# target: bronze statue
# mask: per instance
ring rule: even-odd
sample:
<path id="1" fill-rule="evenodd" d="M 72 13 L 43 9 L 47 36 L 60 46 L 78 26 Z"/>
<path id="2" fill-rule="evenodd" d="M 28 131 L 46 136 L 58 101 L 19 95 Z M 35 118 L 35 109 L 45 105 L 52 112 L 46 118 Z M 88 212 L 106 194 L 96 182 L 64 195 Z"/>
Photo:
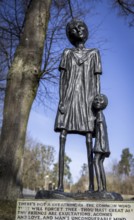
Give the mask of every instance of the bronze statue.
<path id="1" fill-rule="evenodd" d="M 88 38 L 88 29 L 85 23 L 80 20 L 73 19 L 66 25 L 66 33 L 69 40 L 74 47 L 66 49 L 63 52 L 59 67 L 60 75 L 60 97 L 55 124 L 55 131 L 60 133 L 59 167 L 59 173 L 58 190 L 50 191 L 52 190 L 42 190 L 38 191 L 35 198 L 38 199 L 66 199 L 70 198 L 76 200 L 81 200 L 85 199 L 92 200 L 115 200 L 122 201 L 123 199 L 120 194 L 113 192 L 106 192 L 106 179 L 103 165 L 104 159 L 110 155 L 107 131 L 105 118 L 102 110 L 106 108 L 108 101 L 105 95 L 100 94 L 100 76 L 102 72 L 100 56 L 98 49 L 89 49 L 85 48 L 85 43 Z M 70 193 L 64 192 L 63 175 L 64 177 L 64 166 L 65 146 L 67 134 L 79 134 L 86 137 L 86 141 L 89 176 L 89 184 L 88 191 L 84 192 Z M 97 191 L 94 191 L 94 175 L 93 168 L 95 167 L 98 189 Z M 92 139 L 95 138 L 95 145 L 93 149 Z"/>
<path id="2" fill-rule="evenodd" d="M 102 72 L 100 56 L 98 49 L 89 49 L 85 48 L 85 43 L 88 38 L 88 29 L 85 23 L 80 20 L 73 19 L 67 24 L 66 31 L 67 36 L 74 48 L 65 49 L 63 53 L 59 68 L 60 74 L 60 97 L 58 109 L 55 124 L 55 131 L 60 133 L 60 139 L 59 162 L 59 175 L 58 190 L 64 191 L 63 181 L 64 167 L 64 158 L 66 137 L 68 133 L 71 134 L 80 134 L 86 136 L 86 142 L 88 162 L 89 174 L 89 191 L 94 191 L 94 187 L 93 162 L 93 158 L 92 139 L 94 135 L 95 123 L 96 116 L 92 104 L 94 99 L 97 94 L 100 94 L 100 75 Z"/>
<path id="3" fill-rule="evenodd" d="M 95 155 L 94 159 L 94 163 L 97 181 L 98 188 L 98 192 L 102 191 L 106 191 L 106 178 L 103 164 L 106 157 L 109 157 L 110 154 L 108 137 L 106 124 L 105 117 L 102 111 L 103 110 L 107 107 L 108 103 L 108 100 L 106 96 L 102 94 L 98 94 L 100 95 L 96 95 L 93 101 L 93 106 L 96 112 L 96 116 L 95 131 L 95 144 L 94 149 L 93 151 Z"/>

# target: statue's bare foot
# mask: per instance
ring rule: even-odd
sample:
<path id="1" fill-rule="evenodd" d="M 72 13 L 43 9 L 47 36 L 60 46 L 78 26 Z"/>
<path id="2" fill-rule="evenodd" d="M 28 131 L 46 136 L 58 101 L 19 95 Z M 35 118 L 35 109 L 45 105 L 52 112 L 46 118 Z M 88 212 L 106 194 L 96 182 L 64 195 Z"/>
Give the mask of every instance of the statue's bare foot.
<path id="1" fill-rule="evenodd" d="M 89 187 L 89 188 L 90 189 L 85 192 L 92 193 L 94 192 L 94 188 L 93 187 Z"/>
<path id="2" fill-rule="evenodd" d="M 108 191 L 106 189 L 102 189 L 101 192 L 106 193 Z"/>
<path id="3" fill-rule="evenodd" d="M 62 187 L 57 187 L 59 188 L 55 190 L 58 192 L 64 192 L 64 188 Z"/>
<path id="4" fill-rule="evenodd" d="M 103 191 L 99 188 L 95 191 L 93 192 L 99 193 Z"/>

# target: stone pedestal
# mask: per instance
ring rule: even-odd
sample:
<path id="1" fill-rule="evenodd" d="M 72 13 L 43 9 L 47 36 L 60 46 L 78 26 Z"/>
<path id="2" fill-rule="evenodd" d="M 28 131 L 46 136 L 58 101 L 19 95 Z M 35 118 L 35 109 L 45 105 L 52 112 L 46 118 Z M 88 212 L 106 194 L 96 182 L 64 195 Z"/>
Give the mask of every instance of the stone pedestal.
<path id="1" fill-rule="evenodd" d="M 117 193 L 113 192 L 102 191 L 100 192 L 94 192 L 87 191 L 83 193 L 79 192 L 80 193 L 67 193 L 60 191 L 57 190 L 53 191 L 45 190 L 41 190 L 39 191 L 38 191 L 35 197 L 37 199 L 65 199 L 82 200 L 99 200 L 116 201 L 122 201 L 123 199 L 121 195 Z"/>

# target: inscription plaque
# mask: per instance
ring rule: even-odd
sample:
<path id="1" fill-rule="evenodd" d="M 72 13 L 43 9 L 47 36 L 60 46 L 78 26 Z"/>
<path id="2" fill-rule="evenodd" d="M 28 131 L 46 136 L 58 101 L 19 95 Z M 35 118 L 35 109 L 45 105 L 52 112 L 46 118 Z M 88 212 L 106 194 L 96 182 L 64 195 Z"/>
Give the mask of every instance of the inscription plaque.
<path id="1" fill-rule="evenodd" d="M 45 220 L 43 219 L 50 220 L 134 220 L 134 202 L 127 202 L 121 201 L 123 202 L 107 201 L 77 201 L 69 200 L 71 201 L 51 200 L 29 200 L 19 199 L 17 202 L 16 216 L 16 220 Z"/>

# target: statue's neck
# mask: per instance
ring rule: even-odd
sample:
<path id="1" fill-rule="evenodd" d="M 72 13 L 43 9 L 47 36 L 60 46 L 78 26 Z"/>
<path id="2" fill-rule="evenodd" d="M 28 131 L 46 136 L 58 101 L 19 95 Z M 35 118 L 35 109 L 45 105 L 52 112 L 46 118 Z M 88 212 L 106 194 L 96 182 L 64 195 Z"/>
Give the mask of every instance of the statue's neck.
<path id="1" fill-rule="evenodd" d="M 84 43 L 76 43 L 75 47 L 79 49 L 81 49 L 85 48 L 85 47 Z"/>

